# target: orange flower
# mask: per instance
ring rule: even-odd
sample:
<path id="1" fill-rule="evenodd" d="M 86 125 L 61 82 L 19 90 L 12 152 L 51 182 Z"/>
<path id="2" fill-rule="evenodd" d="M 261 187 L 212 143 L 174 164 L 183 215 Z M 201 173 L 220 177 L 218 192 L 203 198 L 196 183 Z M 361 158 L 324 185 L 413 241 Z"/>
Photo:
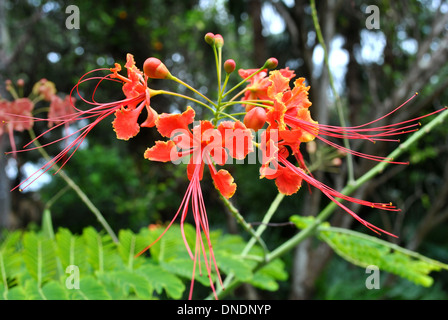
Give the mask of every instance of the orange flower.
<path id="1" fill-rule="evenodd" d="M 188 126 L 194 122 L 195 111 L 189 106 L 182 114 L 161 114 L 156 121 L 156 127 L 162 136 L 172 138 L 168 141 L 156 141 L 155 145 L 145 151 L 144 157 L 149 160 L 164 162 L 171 161 L 175 162 L 186 156 L 191 156 L 187 168 L 187 174 L 190 182 L 180 207 L 168 226 L 158 239 L 139 253 L 139 255 L 147 250 L 163 236 L 181 213 L 181 227 L 183 239 L 188 252 L 194 263 L 189 299 L 191 299 L 193 290 L 195 273 L 197 264 L 200 266 L 202 255 L 210 281 L 210 285 L 217 299 L 216 293 L 211 275 L 212 269 L 216 271 L 217 276 L 222 286 L 220 274 L 215 259 L 210 239 L 208 221 L 200 183 L 202 179 L 205 163 L 208 166 L 214 185 L 223 197 L 228 198 L 232 197 L 236 189 L 236 185 L 233 178 L 228 171 L 223 169 L 217 170 L 214 164 L 221 165 L 225 164 L 229 156 L 236 159 L 243 159 L 253 150 L 252 143 L 252 134 L 241 122 L 225 121 L 220 123 L 216 129 L 210 121 L 202 120 L 190 130 Z M 196 226 L 196 239 L 194 251 L 190 249 L 183 230 L 184 223 L 187 213 L 191 210 Z"/>
<path id="2" fill-rule="evenodd" d="M 31 113 L 34 107 L 33 103 L 30 99 L 26 98 L 20 98 L 11 102 L 4 100 L 0 100 L 0 138 L 4 132 L 8 132 L 9 136 L 10 144 L 12 149 L 12 153 L 16 156 L 16 146 L 14 136 L 14 131 L 22 132 L 22 131 L 31 129 L 34 123 L 34 119 Z"/>
<path id="3" fill-rule="evenodd" d="M 71 92 L 69 97 L 62 103 L 65 107 L 65 112 L 61 108 L 61 102 L 56 97 L 48 95 L 52 92 L 49 81 L 45 81 L 34 87 L 37 93 L 41 93 L 53 100 L 49 116 L 47 120 L 52 127 L 25 145 L 26 150 L 21 151 L 33 150 L 35 148 L 28 148 L 34 141 L 59 126 L 88 119 L 94 119 L 90 123 L 62 138 L 41 146 L 44 147 L 62 140 L 73 138 L 63 149 L 60 153 L 20 184 L 13 189 L 17 188 L 29 181 L 24 188 L 34 182 L 38 177 L 52 168 L 56 163 L 61 162 L 60 168 L 62 168 L 76 151 L 93 128 L 99 123 L 113 114 L 115 118 L 112 123 L 117 139 L 127 140 L 138 134 L 141 127 L 154 127 L 158 114 L 150 105 L 150 97 L 154 92 L 147 85 L 147 77 L 137 68 L 132 54 L 128 54 L 125 66 L 127 70 L 127 77 L 120 74 L 121 66 L 116 63 L 114 68 L 93 70 L 83 75 Z M 105 80 L 121 83 L 125 99 L 109 102 L 96 102 L 95 95 L 98 87 Z M 80 93 L 79 86 L 85 82 L 98 80 L 90 101 L 84 98 Z M 78 93 L 80 100 L 91 106 L 88 110 L 79 109 L 73 104 L 74 100 L 73 96 L 74 92 Z M 138 119 L 143 109 L 147 109 L 147 119 L 139 125 Z M 108 75 L 100 77 L 90 75 L 95 72 L 104 70 L 111 71 Z M 69 100 L 71 104 L 72 112 L 67 112 Z M 40 121 L 45 120 L 33 118 Z"/>

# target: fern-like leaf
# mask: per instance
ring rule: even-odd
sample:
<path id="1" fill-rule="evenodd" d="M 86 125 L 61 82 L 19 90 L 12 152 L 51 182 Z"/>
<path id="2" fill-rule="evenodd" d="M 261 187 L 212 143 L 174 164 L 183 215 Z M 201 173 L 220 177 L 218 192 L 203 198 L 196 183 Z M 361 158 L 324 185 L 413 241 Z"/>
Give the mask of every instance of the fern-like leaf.
<path id="1" fill-rule="evenodd" d="M 57 267 L 55 251 L 55 244 L 52 240 L 43 237 L 33 232 L 24 233 L 23 240 L 23 259 L 27 269 L 31 275 L 37 282 L 37 286 L 40 288 L 49 280 L 53 279 L 57 271 Z"/>
<path id="2" fill-rule="evenodd" d="M 15 278 L 19 270 L 21 262 L 21 258 L 16 249 L 16 245 L 20 238 L 20 232 L 14 232 L 7 235 L 0 248 L 0 277 L 1 299 L 8 299 L 10 286 L 15 284 Z"/>
<path id="3" fill-rule="evenodd" d="M 433 279 L 428 275 L 433 271 L 448 270 L 448 265 L 424 256 L 380 239 L 361 233 L 346 229 L 330 227 L 328 223 L 324 223 L 317 230 L 319 238 L 326 242 L 335 252 L 348 261 L 356 265 L 363 267 L 374 265 L 380 269 L 397 275 L 407 279 L 419 285 L 430 287 L 433 283 Z M 290 219 L 300 228 L 305 227 L 311 223 L 313 218 L 307 217 L 294 216 Z"/>
<path id="4" fill-rule="evenodd" d="M 148 244 L 147 238 L 138 234 L 134 234 L 131 230 L 120 230 L 119 235 L 119 240 L 118 251 L 124 263 L 128 270 L 132 271 L 134 269 L 139 267 L 144 261 L 143 257 L 135 257 L 135 255 L 145 248 Z"/>
<path id="5" fill-rule="evenodd" d="M 48 282 L 44 285 L 40 287 L 38 283 L 35 279 L 30 279 L 26 281 L 24 288 L 27 300 L 64 300 L 68 299 L 67 291 L 66 290 L 61 283 L 52 280 Z"/>
<path id="6" fill-rule="evenodd" d="M 78 267 L 82 275 L 87 275 L 88 273 L 86 254 L 85 244 L 82 238 L 78 236 L 72 234 L 69 230 L 64 228 L 60 228 L 55 236 L 57 247 L 57 254 L 61 262 L 63 270 L 66 270 L 67 266 L 74 265 Z"/>
<path id="7" fill-rule="evenodd" d="M 167 272 L 162 268 L 156 265 L 152 264 L 146 264 L 137 270 L 137 273 L 141 275 L 146 278 L 150 285 L 155 289 L 158 294 L 162 294 L 162 289 L 166 291 L 167 296 L 176 299 L 180 299 L 185 289 L 185 285 L 183 283 L 178 277 L 173 274 Z"/>
<path id="8" fill-rule="evenodd" d="M 93 227 L 88 227 L 83 230 L 83 234 L 82 236 L 85 242 L 86 246 L 86 251 L 87 259 L 89 263 L 92 267 L 94 271 L 104 272 L 104 271 L 113 269 L 116 263 L 116 258 L 114 250 L 115 246 L 110 236 L 101 234 L 96 231 Z"/>
<path id="9" fill-rule="evenodd" d="M 80 280 L 79 288 L 69 289 L 69 295 L 70 299 L 75 300 L 110 300 L 111 298 L 105 287 L 99 280 L 92 276 L 88 276 L 81 279 Z"/>

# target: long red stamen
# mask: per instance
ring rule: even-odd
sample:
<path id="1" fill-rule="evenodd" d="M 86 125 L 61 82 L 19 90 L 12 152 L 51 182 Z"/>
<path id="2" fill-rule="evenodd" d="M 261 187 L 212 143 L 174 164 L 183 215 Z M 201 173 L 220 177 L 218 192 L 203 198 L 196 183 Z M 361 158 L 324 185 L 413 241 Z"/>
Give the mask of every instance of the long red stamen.
<path id="1" fill-rule="evenodd" d="M 381 232 L 394 237 L 398 237 L 393 234 L 377 227 L 359 217 L 359 216 L 336 199 L 339 198 L 350 202 L 357 203 L 361 205 L 388 211 L 401 211 L 391 204 L 381 203 L 375 203 L 359 199 L 344 195 L 337 191 L 331 188 L 317 180 L 305 173 L 302 169 L 297 167 L 292 164 L 285 158 L 280 154 L 278 156 L 279 161 L 289 169 L 298 175 L 304 180 L 310 184 L 317 188 L 326 195 L 329 199 L 335 203 L 340 207 L 347 212 L 358 221 L 368 228 L 375 232 L 379 234 Z"/>

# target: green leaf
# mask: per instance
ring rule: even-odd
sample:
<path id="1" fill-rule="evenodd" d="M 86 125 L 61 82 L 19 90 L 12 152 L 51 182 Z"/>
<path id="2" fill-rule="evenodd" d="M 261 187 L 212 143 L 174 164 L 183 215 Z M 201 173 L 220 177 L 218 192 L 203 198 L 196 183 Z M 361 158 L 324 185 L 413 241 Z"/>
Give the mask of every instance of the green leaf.
<path id="1" fill-rule="evenodd" d="M 176 276 L 168 272 L 162 268 L 156 265 L 150 264 L 146 264 L 137 270 L 137 273 L 145 277 L 158 294 L 161 294 L 163 288 L 168 296 L 174 299 L 180 299 L 185 289 L 185 286 L 181 280 Z"/>
<path id="2" fill-rule="evenodd" d="M 285 268 L 283 261 L 279 259 L 275 259 L 275 260 L 268 264 L 264 266 L 256 272 L 250 282 L 254 286 L 264 290 L 275 291 L 279 289 L 278 281 L 284 281 L 288 279 L 288 274 Z"/>
<path id="3" fill-rule="evenodd" d="M 114 250 L 115 249 L 115 245 L 109 235 L 103 235 L 99 233 L 92 227 L 88 227 L 84 229 L 82 236 L 86 244 L 86 249 L 87 259 L 89 263 L 95 271 L 103 272 L 107 270 L 113 270 L 116 263 L 116 258 Z"/>
<path id="4" fill-rule="evenodd" d="M 127 295 L 134 294 L 138 297 L 142 299 L 153 299 L 153 287 L 146 277 L 138 273 L 125 270 L 122 271 L 118 271 L 107 273 L 107 277 L 112 277 L 116 283 L 120 286 Z"/>
<path id="5" fill-rule="evenodd" d="M 38 286 L 41 288 L 44 283 L 54 278 L 56 274 L 57 267 L 54 242 L 51 240 L 38 235 L 33 232 L 24 233 L 23 240 L 23 259 L 28 271 L 37 282 Z"/>
<path id="6" fill-rule="evenodd" d="M 26 298 L 26 294 L 24 288 L 21 286 L 16 286 L 12 288 L 6 291 L 5 292 L 5 287 L 0 287 L 0 300 L 25 300 Z"/>
<path id="7" fill-rule="evenodd" d="M 192 278 L 193 269 L 194 265 L 192 260 L 189 258 L 178 258 L 180 259 L 175 259 L 168 262 L 160 262 L 160 267 L 168 273 L 176 275 L 188 279 Z M 195 274 L 195 280 L 205 286 L 210 286 L 210 282 L 208 277 L 200 274 L 197 266 Z M 202 262 L 202 273 L 204 267 Z"/>
<path id="8" fill-rule="evenodd" d="M 82 276 L 88 275 L 88 271 L 86 255 L 86 250 L 84 240 L 80 237 L 72 234 L 69 230 L 64 228 L 60 228 L 56 234 L 55 238 L 57 246 L 57 253 L 62 265 L 63 270 L 66 270 L 67 266 L 74 265 L 78 267 Z"/>
<path id="9" fill-rule="evenodd" d="M 25 284 L 25 291 L 27 300 L 66 300 L 68 297 L 67 292 L 63 286 L 58 282 L 52 280 L 46 283 L 43 287 L 39 287 L 39 285 L 37 281 L 33 279 L 29 279 Z"/>
<path id="10" fill-rule="evenodd" d="M 80 279 L 79 289 L 74 288 L 69 290 L 69 294 L 71 299 L 76 300 L 109 300 L 112 298 L 106 290 L 103 284 L 100 283 L 100 281 L 92 276 L 88 276 Z"/>
<path id="11" fill-rule="evenodd" d="M 361 233 L 346 229 L 329 227 L 327 223 L 317 228 L 318 237 L 324 241 L 339 255 L 348 261 L 361 267 L 366 267 L 370 265 L 375 265 L 381 270 L 386 271 L 407 279 L 419 285 L 430 287 L 433 283 L 433 279 L 428 275 L 433 271 L 448 270 L 448 265 L 426 257 L 417 253 L 398 246 L 392 243 Z M 307 226 L 313 218 L 295 216 L 290 219 L 298 226 L 302 228 Z"/>
<path id="12" fill-rule="evenodd" d="M 216 259 L 219 269 L 223 271 L 227 274 L 234 273 L 236 279 L 243 281 L 249 281 L 252 277 L 252 272 L 250 264 L 240 257 L 236 255 L 225 252 L 219 251 L 215 253 Z"/>
<path id="13" fill-rule="evenodd" d="M 118 251 L 124 263 L 128 269 L 132 271 L 134 269 L 139 267 L 144 261 L 143 257 L 135 257 L 135 255 L 145 248 L 148 244 L 147 238 L 143 236 L 135 234 L 129 230 L 120 230 L 119 235 L 119 240 Z"/>

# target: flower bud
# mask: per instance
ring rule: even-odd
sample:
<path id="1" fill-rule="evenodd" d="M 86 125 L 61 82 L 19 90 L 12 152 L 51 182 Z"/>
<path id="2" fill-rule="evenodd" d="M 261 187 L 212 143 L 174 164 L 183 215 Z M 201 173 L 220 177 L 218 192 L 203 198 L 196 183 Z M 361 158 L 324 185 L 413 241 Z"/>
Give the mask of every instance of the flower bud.
<path id="1" fill-rule="evenodd" d="M 256 132 L 257 131 L 263 127 L 266 121 L 266 112 L 264 108 L 260 107 L 256 107 L 247 112 L 247 113 L 244 118 L 244 123 L 247 128 L 252 129 Z"/>
<path id="2" fill-rule="evenodd" d="M 275 58 L 272 57 L 268 59 L 265 64 L 265 67 L 269 69 L 273 69 L 277 67 L 278 65 L 278 60 Z"/>
<path id="3" fill-rule="evenodd" d="M 207 43 L 212 46 L 214 45 L 215 39 L 214 40 L 215 35 L 212 33 L 210 32 L 206 34 L 204 38 L 206 43 Z"/>
<path id="4" fill-rule="evenodd" d="M 215 44 L 217 48 L 222 48 L 224 44 L 224 40 L 222 36 L 223 35 L 218 34 L 217 33 L 214 37 Z"/>
<path id="5" fill-rule="evenodd" d="M 236 66 L 236 64 L 234 60 L 233 59 L 229 59 L 224 62 L 224 68 L 225 72 L 229 74 L 233 72 L 235 70 Z"/>
<path id="6" fill-rule="evenodd" d="M 17 80 L 17 86 L 19 87 L 23 87 L 25 83 L 24 79 L 21 78 Z"/>
<path id="7" fill-rule="evenodd" d="M 165 65 L 158 59 L 153 57 L 146 59 L 143 66 L 143 70 L 146 76 L 153 79 L 166 79 L 170 77 L 171 77 L 171 75 L 169 71 Z"/>

